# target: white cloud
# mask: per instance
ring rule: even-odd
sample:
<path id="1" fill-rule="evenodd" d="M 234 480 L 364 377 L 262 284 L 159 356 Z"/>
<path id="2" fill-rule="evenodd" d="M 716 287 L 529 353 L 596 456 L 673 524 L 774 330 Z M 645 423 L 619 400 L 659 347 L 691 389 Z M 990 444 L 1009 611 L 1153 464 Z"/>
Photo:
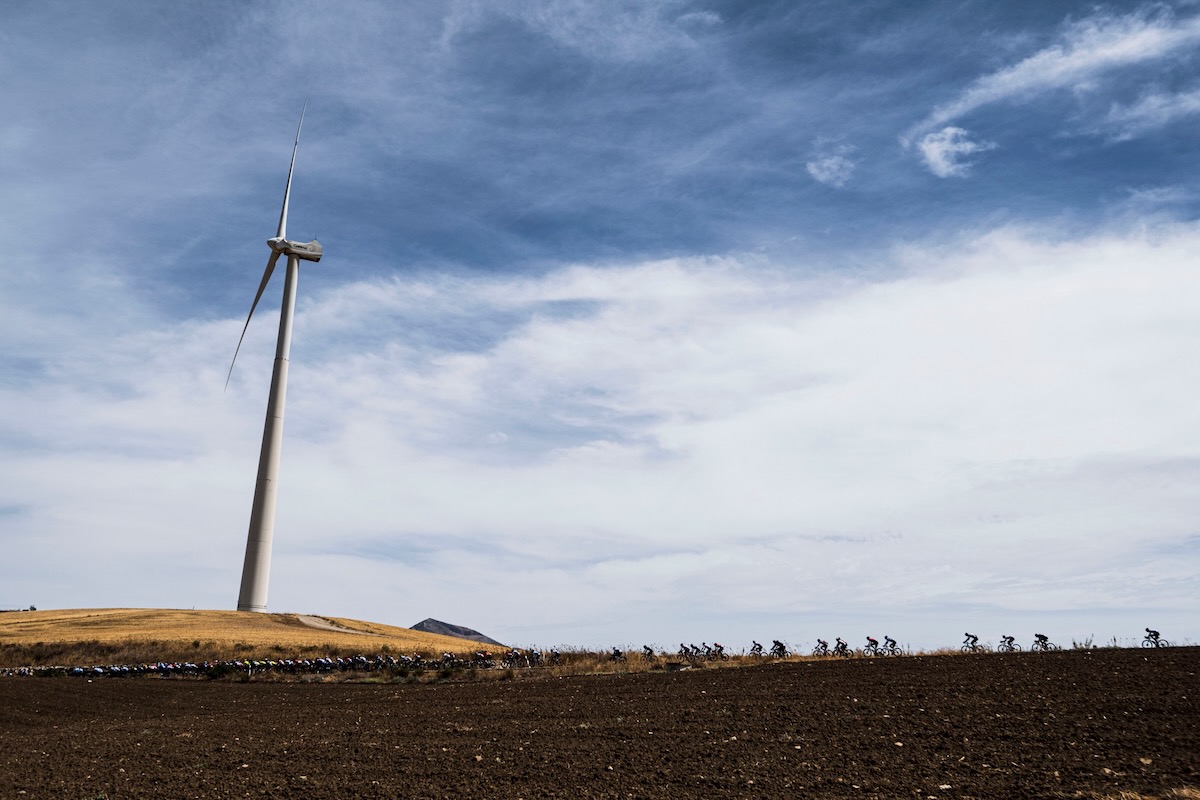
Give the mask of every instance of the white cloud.
<path id="1" fill-rule="evenodd" d="M 950 126 L 938 132 L 928 134 L 918 143 L 922 157 L 930 171 L 939 177 L 965 177 L 968 173 L 971 162 L 964 160 L 971 155 L 993 149 L 996 145 L 990 142 L 977 142 L 969 140 L 967 131 L 961 128 Z"/>
<path id="2" fill-rule="evenodd" d="M 1161 128 L 1180 119 L 1200 113 L 1200 90 L 1181 93 L 1152 93 L 1144 95 L 1131 105 L 1126 106 L 1114 105 L 1110 110 L 1105 121 L 1105 127 L 1117 129 L 1116 139 L 1129 139 L 1144 132 Z"/>
<path id="3" fill-rule="evenodd" d="M 840 189 L 849 180 L 858 164 L 849 157 L 854 148 L 843 145 L 833 150 L 819 153 L 809 160 L 806 164 L 807 172 L 818 182 Z"/>
<path id="4" fill-rule="evenodd" d="M 1059 242 L 1007 229 L 970 241 L 899 251 L 887 265 L 894 277 L 873 282 L 809 277 L 795 265 L 703 259 L 564 269 L 536 278 L 398 280 L 346 286 L 302 301 L 294 348 L 271 607 L 372 617 L 395 607 L 402 625 L 433 615 L 539 641 L 700 636 L 719 617 L 737 626 L 835 607 L 860 621 L 891 609 L 954 609 L 966 603 L 1017 616 L 1032 608 L 1089 609 L 1111 601 L 1114 569 L 1146 578 L 1122 585 L 1120 603 L 1132 607 L 1184 605 L 1200 554 L 1191 549 L 1200 434 L 1193 406 L 1200 330 L 1191 300 L 1200 289 L 1189 255 L 1200 245 L 1200 229 L 1179 226 L 1145 234 Z M 17 605 L 229 605 L 236 590 L 273 337 L 269 315 L 256 321 L 228 396 L 218 389 L 241 321 L 159 326 L 87 344 L 5 391 L 0 504 L 0 533 L 10 554 L 0 572 Z M 457 334 L 413 346 L 408 326 L 458 309 L 479 324 L 503 319 L 486 345 L 464 349 Z M 690 602 L 698 592 L 711 600 L 704 616 Z"/>
<path id="5" fill-rule="evenodd" d="M 937 107 L 922 121 L 908 130 L 901 140 L 907 147 L 922 134 L 959 118 L 983 106 L 998 102 L 1019 102 L 1046 91 L 1064 88 L 1076 88 L 1116 68 L 1164 58 L 1200 40 L 1200 18 L 1177 19 L 1163 14 L 1136 13 L 1122 16 L 1099 14 L 1072 24 L 1066 28 L 1060 41 L 1015 64 L 979 78 L 953 100 Z"/>
<path id="6" fill-rule="evenodd" d="M 646 3 L 635 0 L 603 0 L 591 2 L 576 0 L 539 0 L 532 2 L 482 4 L 465 0 L 455 0 L 443 24 L 442 46 L 447 46 L 454 36 L 493 13 L 520 19 L 524 24 L 564 46 L 572 48 L 592 58 L 607 61 L 639 61 L 680 46 L 689 47 L 695 44 L 687 30 L 706 31 L 722 24 L 720 15 L 710 11 L 695 11 L 676 16 L 672 13 L 680 3 Z"/>

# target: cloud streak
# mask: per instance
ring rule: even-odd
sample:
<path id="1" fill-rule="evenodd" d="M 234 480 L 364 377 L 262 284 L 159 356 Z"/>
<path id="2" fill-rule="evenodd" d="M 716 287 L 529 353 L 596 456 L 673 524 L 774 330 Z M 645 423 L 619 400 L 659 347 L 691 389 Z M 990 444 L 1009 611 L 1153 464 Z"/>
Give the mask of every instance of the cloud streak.
<path id="1" fill-rule="evenodd" d="M 959 119 L 984 106 L 1002 102 L 1022 102 L 1047 91 L 1080 88 L 1116 69 L 1166 58 L 1196 43 L 1200 38 L 1200 18 L 1179 19 L 1157 10 L 1121 15 L 1101 14 L 1067 25 L 1059 41 L 1014 64 L 979 78 L 955 98 L 934 108 L 926 118 L 906 131 L 901 140 L 907 147 L 927 132 Z"/>
<path id="2" fill-rule="evenodd" d="M 1146 94 L 1130 105 L 1122 106 L 1114 105 L 1110 110 L 1105 120 L 1105 128 L 1118 130 L 1115 138 L 1119 140 L 1127 140 L 1146 132 L 1164 127 L 1177 121 L 1200 114 L 1200 90 L 1180 93 L 1154 93 Z"/>

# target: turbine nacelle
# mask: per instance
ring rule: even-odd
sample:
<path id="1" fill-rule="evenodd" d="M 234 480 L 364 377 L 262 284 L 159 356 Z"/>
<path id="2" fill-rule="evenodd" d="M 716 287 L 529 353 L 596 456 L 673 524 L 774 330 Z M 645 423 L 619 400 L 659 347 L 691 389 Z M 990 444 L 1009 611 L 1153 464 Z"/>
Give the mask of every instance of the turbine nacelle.
<path id="1" fill-rule="evenodd" d="M 315 239 L 307 243 L 298 242 L 284 239 L 283 237 L 274 237 L 266 241 L 274 253 L 291 256 L 293 255 L 303 260 L 315 262 L 319 262 L 323 253 L 321 244 Z"/>

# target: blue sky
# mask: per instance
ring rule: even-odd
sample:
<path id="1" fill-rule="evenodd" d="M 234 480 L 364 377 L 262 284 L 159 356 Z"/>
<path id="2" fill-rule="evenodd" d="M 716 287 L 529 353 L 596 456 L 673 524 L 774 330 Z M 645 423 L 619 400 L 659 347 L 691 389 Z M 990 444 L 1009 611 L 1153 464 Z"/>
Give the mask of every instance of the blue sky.
<path id="1" fill-rule="evenodd" d="M 227 392 L 223 378 L 269 251 L 299 109 L 309 99 L 287 233 L 325 244 L 325 260 L 302 268 L 269 607 L 409 625 L 430 615 L 521 644 L 724 643 L 890 635 L 920 648 L 956 643 L 964 632 L 1126 640 L 1150 624 L 1172 639 L 1200 639 L 1193 611 L 1200 588 L 1200 427 L 1193 397 L 1200 386 L 1200 204 L 1195 127 L 1200 118 L 1200 8 L 1194 3 L 799 3 L 468 1 L 407 3 L 6 3 L 0 14 L 0 238 L 0 547 L 0 606 L 228 608 L 235 605 L 281 291 L 274 283 L 254 319 Z"/>

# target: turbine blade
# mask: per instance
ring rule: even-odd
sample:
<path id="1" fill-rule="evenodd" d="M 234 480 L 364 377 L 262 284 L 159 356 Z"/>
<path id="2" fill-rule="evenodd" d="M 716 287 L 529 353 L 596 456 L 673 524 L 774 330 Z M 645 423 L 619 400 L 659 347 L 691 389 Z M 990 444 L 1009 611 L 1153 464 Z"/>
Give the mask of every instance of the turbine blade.
<path id="1" fill-rule="evenodd" d="M 290 194 L 290 188 L 302 125 L 307 103 L 306 98 L 302 111 L 301 117 L 297 129 L 292 157 L 291 158 L 281 213 L 276 236 L 278 238 L 286 238 L 286 224 Z"/>
<path id="2" fill-rule="evenodd" d="M 232 360 L 227 376 L 227 380 L 225 386 L 226 391 L 231 377 L 234 365 L 249 324 L 257 305 L 261 298 L 270 279 L 277 260 L 280 254 L 278 251 L 273 251 L 268 261 L 259 287 L 253 302 Z"/>

